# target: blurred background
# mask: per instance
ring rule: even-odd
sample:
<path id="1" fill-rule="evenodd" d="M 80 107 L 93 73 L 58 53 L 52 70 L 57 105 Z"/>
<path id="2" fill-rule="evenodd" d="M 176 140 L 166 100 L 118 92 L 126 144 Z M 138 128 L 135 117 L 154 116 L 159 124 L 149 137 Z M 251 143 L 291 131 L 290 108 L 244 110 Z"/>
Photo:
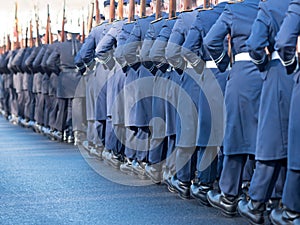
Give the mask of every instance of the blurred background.
<path id="1" fill-rule="evenodd" d="M 20 0 L 16 1 L 12 0 L 0 0 L 0 45 L 2 45 L 4 36 L 10 34 L 11 37 L 13 37 L 15 25 L 15 8 L 16 2 L 18 7 L 17 13 L 18 19 L 19 35 L 25 35 L 26 27 L 29 27 L 30 20 L 32 20 L 33 27 L 35 31 L 35 18 L 39 18 L 39 29 L 41 30 L 45 29 L 46 25 L 47 17 L 47 4 L 49 4 L 50 17 L 51 21 L 51 29 L 56 29 L 57 26 L 61 26 L 62 22 L 63 4 L 64 0 Z M 65 0 L 65 13 L 67 22 L 77 23 L 80 25 L 83 18 L 86 22 L 91 8 L 91 3 L 95 1 L 91 0 Z M 99 0 L 100 13 L 103 6 L 103 0 Z"/>

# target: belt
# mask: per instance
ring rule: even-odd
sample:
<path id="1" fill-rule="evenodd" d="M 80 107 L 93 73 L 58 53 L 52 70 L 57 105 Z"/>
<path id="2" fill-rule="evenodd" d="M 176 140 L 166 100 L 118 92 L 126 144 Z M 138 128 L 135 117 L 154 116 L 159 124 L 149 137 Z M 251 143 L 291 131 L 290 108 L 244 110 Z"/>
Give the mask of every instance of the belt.
<path id="1" fill-rule="evenodd" d="M 217 68 L 217 66 L 215 62 L 211 60 L 212 61 L 206 61 L 205 63 L 205 67 L 208 68 Z"/>
<path id="2" fill-rule="evenodd" d="M 243 53 L 239 53 L 234 56 L 234 61 L 251 61 L 251 58 L 248 52 L 241 52 Z"/>
<path id="3" fill-rule="evenodd" d="M 274 51 L 271 56 L 272 61 L 273 60 L 278 59 L 280 59 L 280 57 L 277 51 Z"/>

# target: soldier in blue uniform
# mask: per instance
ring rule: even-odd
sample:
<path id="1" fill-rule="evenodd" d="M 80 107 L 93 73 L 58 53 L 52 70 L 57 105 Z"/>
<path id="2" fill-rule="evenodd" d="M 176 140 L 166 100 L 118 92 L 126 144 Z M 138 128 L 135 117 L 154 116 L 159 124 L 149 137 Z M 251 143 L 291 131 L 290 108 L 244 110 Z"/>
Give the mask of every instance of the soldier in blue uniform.
<path id="1" fill-rule="evenodd" d="M 18 49 L 16 54 L 14 58 L 11 63 L 11 65 L 15 68 L 16 72 L 13 77 L 13 82 L 17 95 L 18 114 L 19 121 L 24 118 L 24 104 L 23 85 L 23 72 L 21 67 L 24 54 L 24 48 L 19 48 L 21 49 Z"/>
<path id="2" fill-rule="evenodd" d="M 119 124 L 124 124 L 125 132 L 124 130 L 125 136 L 125 141 L 124 157 L 123 162 L 120 166 L 120 172 L 132 174 L 133 173 L 132 162 L 135 157 L 135 151 L 130 144 L 130 147 L 126 141 L 130 142 L 131 138 L 134 137 L 135 129 L 129 125 L 129 120 L 128 115 L 130 112 L 125 110 L 129 98 L 131 96 L 126 94 L 126 89 L 124 89 L 123 100 L 124 100 L 122 104 L 124 116 L 120 115 L 119 114 L 118 121 Z M 114 52 L 114 56 L 121 68 L 124 73 L 124 87 L 127 83 L 131 83 L 132 77 L 128 77 L 127 74 L 130 70 L 126 62 L 124 54 L 126 46 L 126 42 L 134 26 L 135 21 L 131 21 L 123 24 L 122 29 L 120 33 L 117 38 L 117 46 Z M 138 8 L 139 2 L 135 0 L 135 15 L 138 15 Z M 114 161 L 114 156 L 110 159 Z"/>
<path id="3" fill-rule="evenodd" d="M 150 125 L 152 131 L 151 134 L 151 138 L 149 148 L 148 162 L 145 168 L 147 175 L 151 178 L 154 183 L 159 183 L 162 179 L 162 164 L 165 157 L 163 156 L 166 154 L 167 138 L 165 138 L 165 128 L 154 122 L 154 123 Z M 144 67 L 148 69 L 152 74 L 159 78 L 163 76 L 163 74 L 156 67 L 154 62 L 150 59 L 150 51 L 152 46 L 168 16 L 166 12 L 168 9 L 168 2 L 164 1 L 161 1 L 160 12 L 161 10 L 161 17 L 151 22 L 145 37 L 143 44 L 141 48 L 140 55 L 141 61 Z M 160 83 L 160 79 L 154 78 L 153 83 L 152 113 L 152 118 L 160 118 L 165 120 L 164 101 L 156 96 L 165 91 L 164 87 Z M 157 4 L 157 2 L 154 3 Z M 157 9 L 157 7 L 154 8 Z M 164 123 L 161 124 L 164 125 Z"/>
<path id="4" fill-rule="evenodd" d="M 246 43 L 246 41 L 250 35 L 252 24 L 257 16 L 259 0 L 246 0 L 244 1 L 234 2 L 231 4 L 227 4 L 223 12 L 204 39 L 204 45 L 208 50 L 212 58 L 221 72 L 224 72 L 229 65 L 230 57 L 224 48 L 224 38 L 229 34 L 231 38 L 231 49 L 234 61 L 228 77 L 225 94 L 226 118 L 224 144 L 224 157 L 223 168 L 219 183 L 221 193 L 215 190 L 209 191 L 207 195 L 209 203 L 214 207 L 221 210 L 226 216 L 234 216 L 237 212 L 237 206 L 241 189 L 243 169 L 248 155 L 254 157 L 256 146 L 257 125 L 259 104 L 262 82 L 259 70 L 251 60 Z"/>
<path id="5" fill-rule="evenodd" d="M 84 74 L 86 82 L 86 105 L 87 127 L 87 141 L 83 142 L 83 146 L 89 151 L 93 154 L 102 159 L 102 153 L 105 143 L 106 115 L 107 108 L 106 105 L 106 87 L 104 84 L 106 80 L 106 73 L 104 72 L 104 68 L 100 63 L 96 64 L 95 59 L 95 50 L 98 44 L 104 36 L 108 28 L 107 20 L 109 15 L 109 9 L 110 1 L 104 1 L 104 16 L 106 20 L 101 23 L 93 28 L 86 39 L 80 51 L 80 57 L 84 63 L 84 67 L 86 70 Z M 100 103 L 98 108 L 96 107 L 98 100 Z M 78 68 L 83 66 L 77 64 Z"/>
<path id="6" fill-rule="evenodd" d="M 59 42 L 58 41 L 58 35 L 59 29 L 56 31 L 54 28 L 52 34 L 53 39 L 53 43 L 48 45 L 41 62 L 41 66 L 45 73 L 45 75 L 49 77 L 48 92 L 48 104 L 49 102 L 48 108 L 49 106 L 48 113 L 46 110 L 45 113 L 48 114 L 48 130 L 46 130 L 46 133 L 50 139 L 54 140 L 55 138 L 54 133 L 57 132 L 56 125 L 55 123 L 58 109 L 58 103 L 56 95 L 57 82 L 59 70 L 58 65 L 53 69 L 50 69 L 47 65 L 47 60 L 50 55 L 54 50 Z M 47 119 L 47 116 L 44 117 Z"/>
<path id="7" fill-rule="evenodd" d="M 4 110 L 3 114 L 6 119 L 8 119 L 9 114 L 10 116 L 9 98 L 9 88 L 8 81 L 9 71 L 7 67 L 7 55 L 9 52 L 8 50 L 1 55 L 0 66 L 1 71 L 3 80 L 3 97 L 2 102 L 3 112 Z"/>
<path id="8" fill-rule="evenodd" d="M 74 58 L 80 49 L 81 44 L 77 38 L 79 34 L 79 31 L 75 30 L 72 31 L 72 27 L 66 27 L 67 37 L 67 41 L 63 42 L 56 46 L 55 50 L 52 52 L 47 61 L 47 64 L 50 69 L 55 70 L 57 64 L 59 64 L 60 72 L 58 78 L 57 96 L 59 103 L 59 110 L 57 114 L 57 118 L 56 123 L 57 128 L 60 133 L 64 132 L 68 138 L 65 138 L 71 142 L 73 138 L 72 123 L 72 100 L 74 97 L 77 86 L 81 78 L 80 73 L 76 69 L 74 62 Z"/>
<path id="9" fill-rule="evenodd" d="M 289 119 L 288 136 L 288 153 L 287 155 L 288 167 L 286 179 L 283 192 L 282 200 L 283 208 L 273 210 L 270 216 L 271 222 L 276 225 L 291 224 L 300 224 L 300 176 L 299 137 L 299 130 L 300 126 L 299 119 L 299 98 L 300 100 L 299 84 L 300 70 L 296 70 L 298 61 L 295 56 L 297 39 L 300 33 L 300 0 L 292 0 L 290 4 L 285 18 L 276 37 L 275 51 L 278 51 L 281 61 L 286 70 L 287 74 L 290 76 L 294 73 L 294 85 L 292 91 Z M 298 50 L 298 57 L 299 55 L 299 48 Z"/>
<path id="10" fill-rule="evenodd" d="M 173 18 L 167 19 L 165 20 L 161 30 L 157 36 L 154 42 L 150 51 L 149 56 L 154 63 L 156 67 L 160 72 L 156 72 L 162 77 L 168 79 L 167 85 L 163 84 L 165 87 L 158 87 L 164 90 L 165 94 L 164 99 L 164 109 L 165 128 L 160 128 L 166 131 L 164 137 L 167 137 L 167 152 L 165 157 L 166 161 L 163 173 L 162 179 L 166 185 L 170 186 L 172 174 L 175 174 L 175 153 L 173 153 L 175 148 L 176 132 L 176 111 L 175 107 L 177 99 L 178 90 L 172 87 L 178 87 L 174 84 L 180 84 L 180 78 L 175 70 L 170 66 L 165 57 L 165 50 L 177 17 L 179 13 L 177 15 Z M 146 170 L 147 174 L 152 177 L 155 177 L 161 168 L 154 168 L 150 166 L 152 165 L 147 165 Z M 179 1 L 176 2 L 177 11 L 180 11 L 182 6 Z M 175 101 L 174 105 L 170 104 Z M 163 91 L 159 89 L 160 93 Z M 164 75 L 160 75 L 161 72 Z"/>
<path id="11" fill-rule="evenodd" d="M 149 145 L 150 130 L 148 125 L 151 118 L 152 107 L 152 101 L 151 97 L 138 100 L 143 94 L 145 91 L 152 90 L 152 86 L 151 82 L 147 84 L 147 90 L 141 85 L 144 82 L 138 82 L 138 79 L 153 76 L 142 64 L 138 56 L 139 52 L 138 50 L 144 39 L 150 23 L 155 19 L 155 14 L 152 13 L 153 9 L 151 1 L 146 0 L 146 17 L 139 18 L 135 23 L 133 28 L 126 42 L 126 47 L 123 48 L 123 55 L 130 69 L 127 73 L 125 84 L 126 85 L 135 80 L 138 84 L 134 86 L 134 92 L 132 87 L 129 93 L 125 93 L 125 99 L 127 98 L 126 95 L 130 96 L 136 105 L 131 109 L 125 108 L 125 114 L 131 112 L 128 125 L 134 130 L 135 140 L 141 140 L 136 143 L 135 151 L 137 150 L 132 163 L 133 170 L 143 179 L 147 177 L 144 170 L 147 160 Z"/>
<path id="12" fill-rule="evenodd" d="M 46 101 L 45 96 L 48 92 L 48 85 L 49 81 L 48 77 L 45 73 L 41 65 L 47 46 L 45 43 L 44 35 L 40 38 L 41 42 L 41 43 L 39 47 L 39 51 L 36 56 L 32 64 L 33 67 L 36 72 L 34 75 L 33 85 L 36 87 L 37 96 L 36 100 L 35 115 L 36 126 L 38 129 L 41 134 L 42 132 L 45 124 L 44 123 L 44 112 L 47 111 L 48 113 L 47 105 Z"/>
<path id="13" fill-rule="evenodd" d="M 17 50 L 11 50 L 9 54 L 7 55 L 8 59 L 7 64 L 7 68 L 8 68 L 10 72 L 9 77 L 10 86 L 9 93 L 10 97 L 9 99 L 10 109 L 11 119 L 10 117 L 10 122 L 14 124 L 18 124 L 18 106 L 16 88 L 16 75 L 17 71 L 15 67 L 12 64 L 13 60 L 17 53 Z"/>
<path id="14" fill-rule="evenodd" d="M 197 199 L 204 205 L 208 205 L 206 193 L 213 189 L 213 185 L 216 179 L 217 179 L 218 165 L 218 147 L 222 146 L 223 136 L 223 127 L 224 119 L 222 115 L 223 113 L 223 99 L 228 71 L 223 72 L 223 73 L 218 70 L 216 64 L 211 59 L 209 54 L 203 47 L 203 39 L 223 11 L 227 1 L 221 2 L 218 5 L 212 8 L 206 8 L 200 9 L 194 22 L 191 27 L 182 49 L 182 55 L 193 67 L 199 75 L 199 84 L 201 87 L 199 99 L 198 120 L 197 145 L 199 147 L 197 158 L 198 183 L 191 186 L 191 195 Z M 203 165 L 208 161 L 209 165 Z"/>
<path id="15" fill-rule="evenodd" d="M 181 53 L 182 45 L 186 39 L 189 30 L 196 17 L 198 10 L 196 1 L 192 1 L 192 4 L 189 9 L 182 12 L 176 19 L 176 21 L 166 47 L 165 55 L 168 62 L 180 76 L 180 87 L 177 94 L 178 98 L 176 107 L 177 111 L 182 112 L 181 114 L 176 117 L 176 160 L 175 158 L 176 175 L 171 178 L 172 185 L 168 187 L 171 192 L 177 192 L 180 197 L 184 199 L 190 199 L 190 188 L 191 182 L 194 178 L 195 174 L 196 160 L 195 156 L 197 125 L 197 107 L 199 99 L 200 86 L 195 81 L 195 71 L 191 68 L 186 69 L 184 60 L 180 57 Z"/>
<path id="16" fill-rule="evenodd" d="M 262 73 L 263 83 L 258 118 L 258 123 L 257 140 L 255 156 L 256 160 L 256 168 L 252 178 L 249 190 L 250 201 L 242 200 L 238 207 L 239 213 L 253 223 L 258 224 L 264 224 L 264 219 L 265 203 L 270 199 L 281 169 L 285 170 L 287 153 L 287 139 L 290 101 L 293 83 L 292 76 L 287 76 L 284 68 L 280 62 L 278 52 L 274 51 L 275 37 L 283 20 L 290 1 L 281 2 L 272 0 L 268 0 L 259 4 L 260 9 L 252 28 L 252 32 L 249 38 L 246 42 L 250 56 L 259 69 Z M 264 47 L 268 47 L 268 51 L 271 55 L 271 61 L 268 57 Z"/>

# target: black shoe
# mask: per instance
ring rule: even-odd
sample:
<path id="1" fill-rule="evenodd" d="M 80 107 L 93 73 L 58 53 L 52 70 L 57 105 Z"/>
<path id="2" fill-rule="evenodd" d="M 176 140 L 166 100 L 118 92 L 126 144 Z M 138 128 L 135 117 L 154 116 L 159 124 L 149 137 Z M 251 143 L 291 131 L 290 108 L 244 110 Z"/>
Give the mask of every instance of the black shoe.
<path id="1" fill-rule="evenodd" d="M 192 184 L 190 188 L 191 196 L 192 197 L 196 199 L 200 204 L 200 205 L 209 206 L 211 206 L 210 205 L 207 199 L 207 195 L 208 191 L 213 190 L 213 186 L 209 184 L 204 184 L 198 183 L 200 184 L 195 183 L 193 184 Z"/>
<path id="2" fill-rule="evenodd" d="M 291 225 L 300 224 L 300 213 L 293 212 L 287 209 L 287 208 L 284 208 L 280 209 L 273 209 L 269 217 L 273 225 Z"/>
<path id="3" fill-rule="evenodd" d="M 97 159 L 102 160 L 102 154 L 103 148 L 91 147 L 89 153 L 89 154 L 97 157 Z"/>
<path id="4" fill-rule="evenodd" d="M 133 172 L 137 174 L 140 179 L 148 179 L 148 175 L 147 177 L 145 170 L 146 163 L 144 162 L 140 162 L 136 160 L 133 160 L 132 163 Z"/>
<path id="5" fill-rule="evenodd" d="M 232 197 L 226 196 L 217 192 L 216 190 L 212 190 L 207 193 L 207 197 L 208 201 L 213 207 L 218 209 L 221 210 L 222 214 L 228 217 L 232 217 L 236 215 L 237 214 L 237 210 L 238 198 L 236 197 Z"/>
<path id="6" fill-rule="evenodd" d="M 171 180 L 172 186 L 177 193 L 178 193 L 179 197 L 185 200 L 188 199 L 190 199 L 190 187 L 191 183 L 189 182 L 182 182 L 173 176 Z"/>
<path id="7" fill-rule="evenodd" d="M 73 135 L 69 135 L 67 139 L 67 143 L 72 144 L 74 144 L 74 136 Z"/>
<path id="8" fill-rule="evenodd" d="M 148 164 L 145 166 L 145 170 L 146 174 L 154 183 L 159 184 L 160 184 L 162 179 L 162 175 L 161 166 L 157 165 L 152 165 Z"/>
<path id="9" fill-rule="evenodd" d="M 86 141 L 82 141 L 82 145 L 84 149 L 88 152 L 90 152 L 90 151 L 94 146 L 92 142 L 85 140 Z"/>
<path id="10" fill-rule="evenodd" d="M 126 174 L 133 175 L 134 175 L 132 164 L 132 160 L 131 160 L 127 158 L 126 157 L 124 164 L 123 162 L 120 166 L 120 171 Z"/>
<path id="11" fill-rule="evenodd" d="M 266 210 L 268 215 L 270 215 L 270 213 L 271 213 L 273 209 L 282 208 L 281 201 L 280 199 L 270 199 L 266 204 Z"/>
<path id="12" fill-rule="evenodd" d="M 120 166 L 122 162 L 121 161 L 121 157 L 116 155 L 113 153 L 111 153 L 111 157 L 107 158 L 108 163 L 113 167 L 116 169 L 120 169 Z"/>
<path id="13" fill-rule="evenodd" d="M 62 138 L 62 133 L 59 131 L 55 131 L 54 130 L 53 135 L 55 139 L 56 140 L 62 142 L 63 136 Z"/>
<path id="14" fill-rule="evenodd" d="M 251 224 L 255 225 L 259 225 L 264 224 L 264 219 L 265 203 L 263 203 L 251 200 L 247 201 L 248 200 L 240 200 L 238 204 L 238 210 L 240 215 L 248 220 Z"/>

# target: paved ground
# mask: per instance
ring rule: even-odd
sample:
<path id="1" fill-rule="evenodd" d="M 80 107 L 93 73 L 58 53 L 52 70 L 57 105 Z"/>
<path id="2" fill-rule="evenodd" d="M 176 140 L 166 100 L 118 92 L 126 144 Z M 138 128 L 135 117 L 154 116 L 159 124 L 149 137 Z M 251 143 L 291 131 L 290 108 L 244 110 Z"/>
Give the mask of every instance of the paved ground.
<path id="1" fill-rule="evenodd" d="M 188 225 L 193 224 L 214 225 L 218 224 L 223 225 L 243 225 L 247 224 L 242 218 L 238 217 L 231 219 L 225 218 L 214 209 L 200 206 L 193 200 L 182 200 L 175 195 L 167 191 L 166 186 L 162 185 L 152 185 L 140 186 L 148 183 L 139 180 L 132 176 L 123 175 L 118 171 L 89 156 L 83 157 L 84 152 L 73 146 L 48 140 L 47 138 L 30 130 L 12 125 L 0 116 L 0 224 L 111 224 L 126 225 L 145 224 Z M 138 186 L 123 185 L 130 183 Z M 100 176 L 98 171 L 108 178 Z"/>

